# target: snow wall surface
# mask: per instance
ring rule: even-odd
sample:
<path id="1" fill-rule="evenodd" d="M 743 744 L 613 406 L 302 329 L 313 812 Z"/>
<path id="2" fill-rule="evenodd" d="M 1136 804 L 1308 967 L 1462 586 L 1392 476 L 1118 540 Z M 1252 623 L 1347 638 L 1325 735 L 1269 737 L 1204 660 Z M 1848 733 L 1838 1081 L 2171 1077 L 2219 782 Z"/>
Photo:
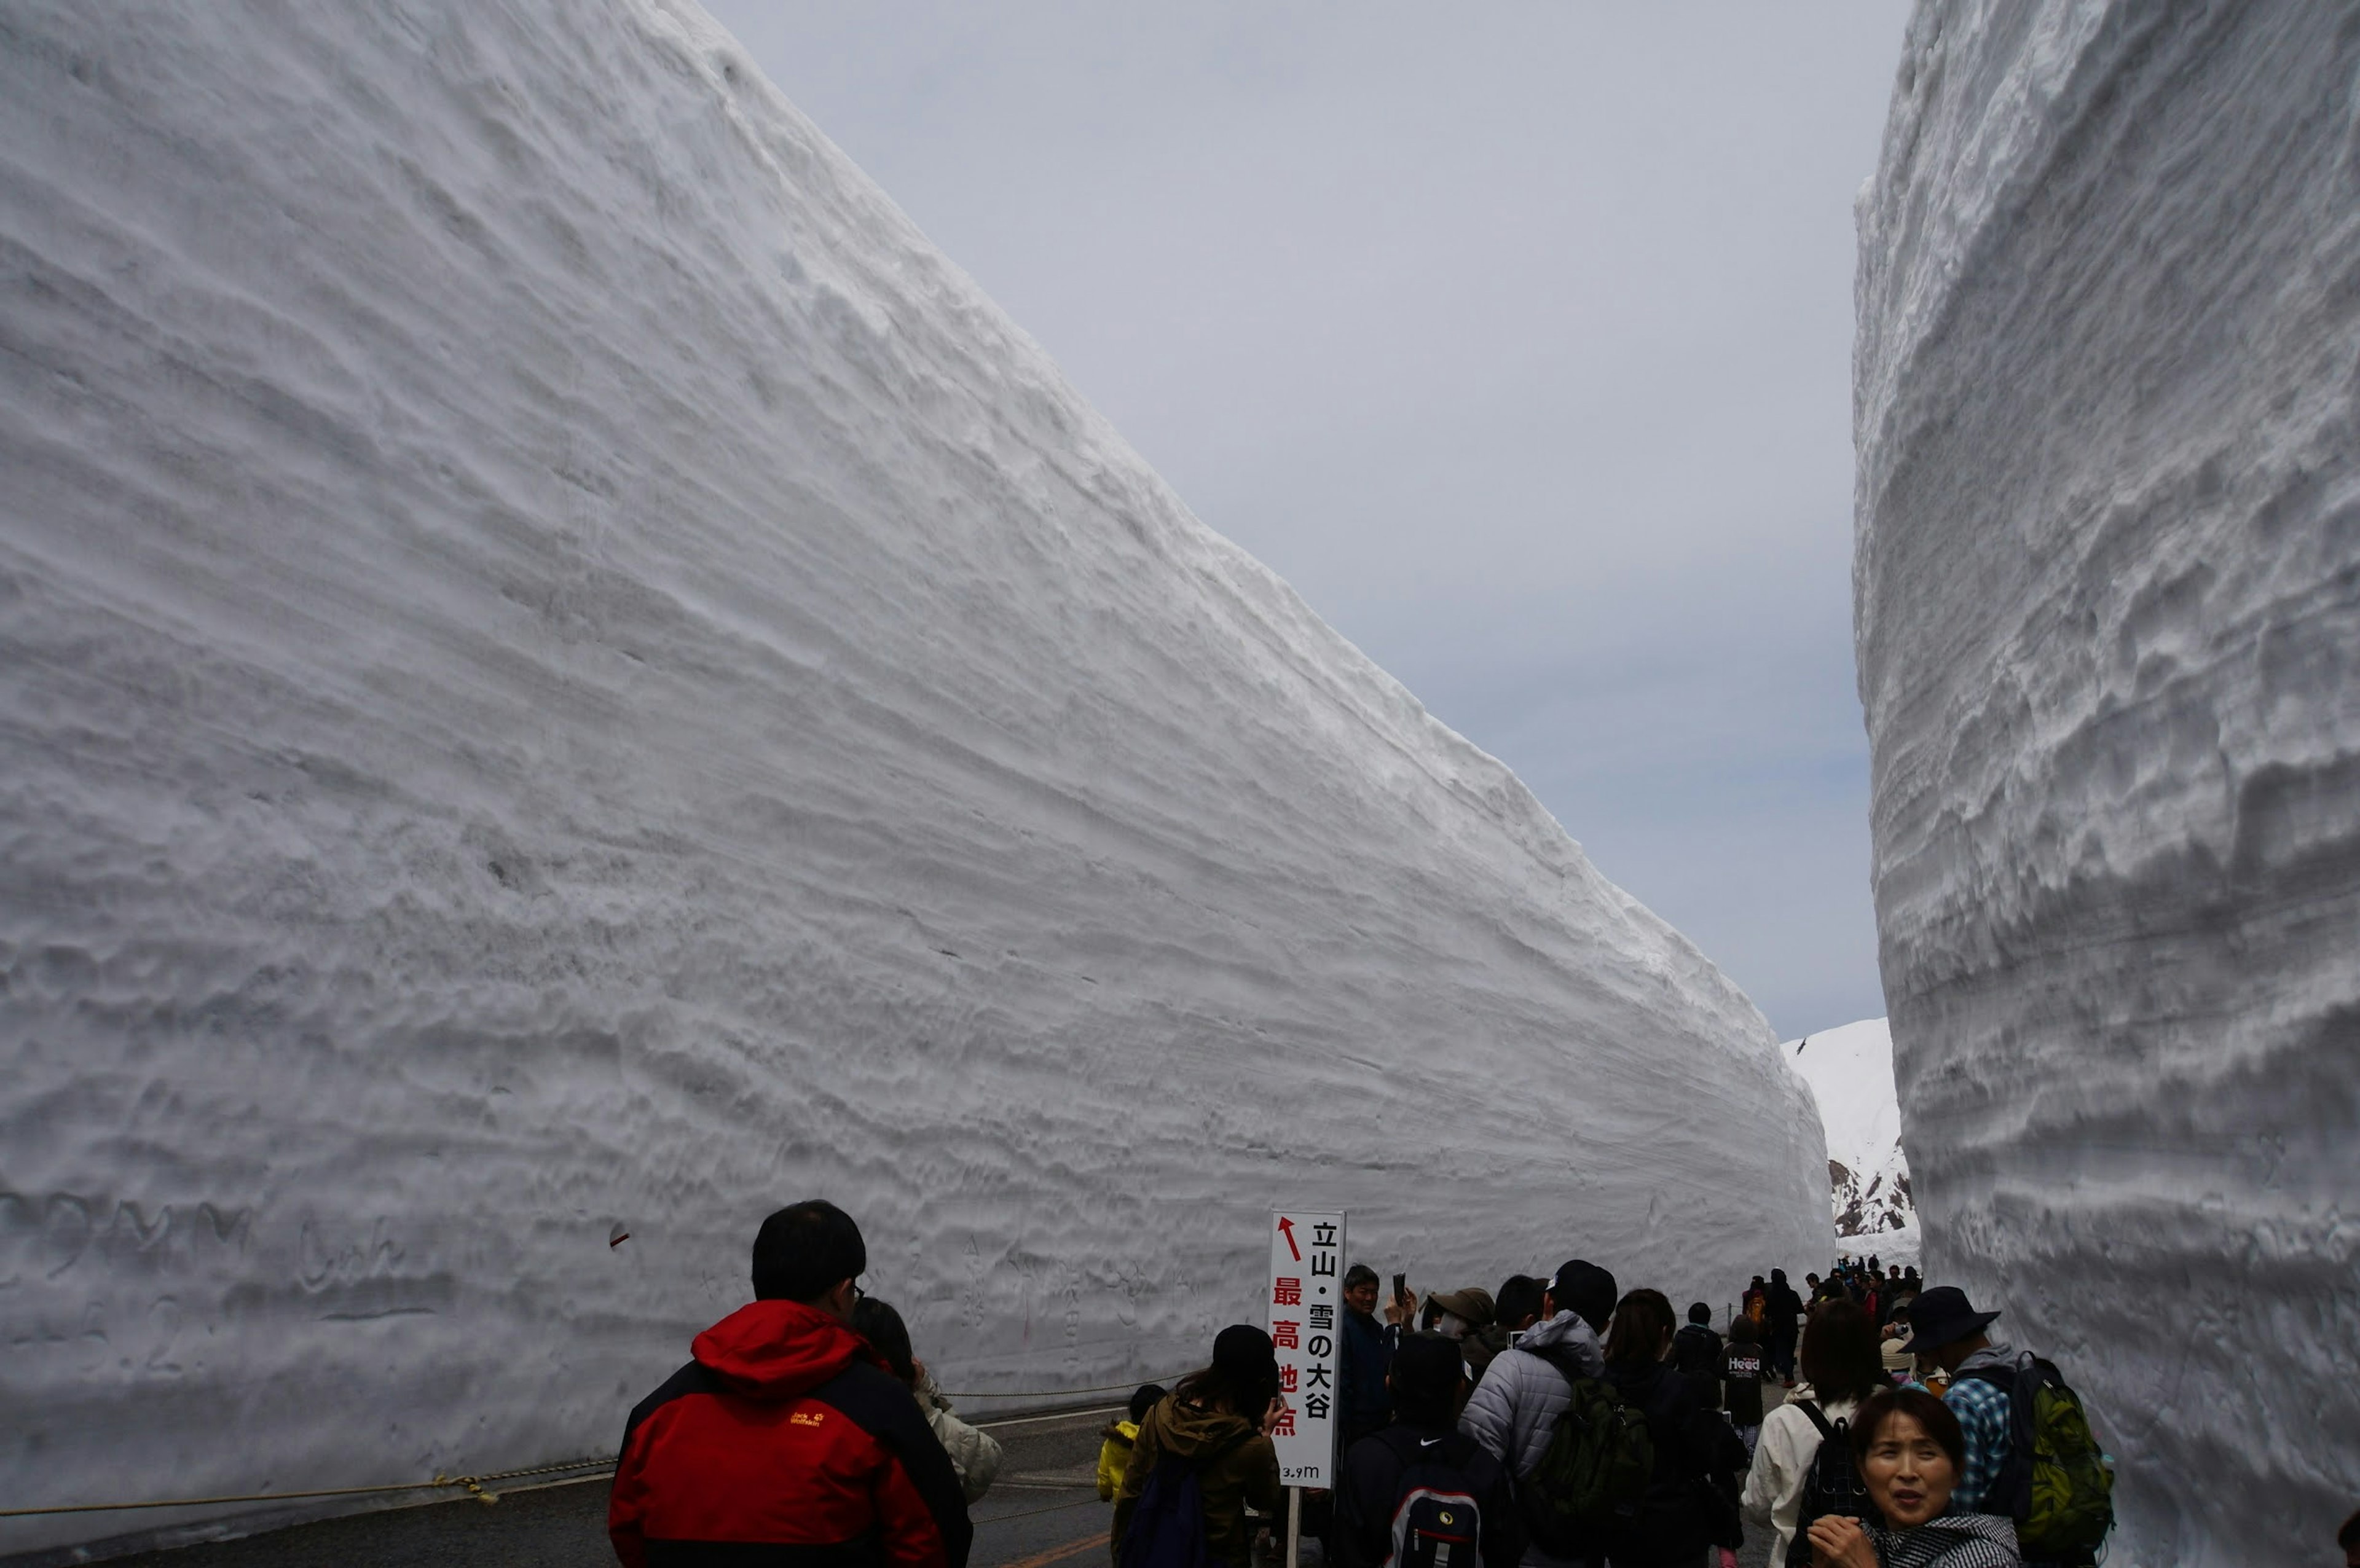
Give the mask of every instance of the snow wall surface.
<path id="1" fill-rule="evenodd" d="M 1862 200 L 1857 371 L 1859 669 L 1873 754 L 1874 876 L 1904 1127 L 1933 1282 L 1955 1281 L 2005 1312 L 2002 1333 L 2062 1360 L 2120 1461 L 2121 1545 L 2146 1565 L 2319 1561 L 2360 1488 L 2360 146 L 2354 132 L 2360 35 L 2346 6 L 2254 4 L 1921 4 L 1911 25 L 1879 174 Z"/>
<path id="2" fill-rule="evenodd" d="M 1504 768 L 1437 724 L 1260 565 L 1200 525 L 1015 329 L 692 7 L 639 0 L 314 7 L 0 0 L 0 996 L 6 1051 L 0 1134 L 0 1493 L 22 1506 L 392 1482 L 599 1454 L 700 1327 L 745 1300 L 748 1247 L 766 1211 L 816 1192 L 854 1209 L 872 1246 L 869 1289 L 898 1301 L 949 1388 L 1030 1396 L 1185 1371 L 1227 1322 L 1259 1319 L 1272 1202 L 1350 1210 L 1357 1254 L 1430 1284 L 1485 1283 L 1580 1253 L 1686 1301 L 1825 1251 L 1819 1121 L 1759 1012 L 1687 942 L 1604 879 Z M 7 1525 L 0 1550 L 125 1530 L 121 1515 Z"/>

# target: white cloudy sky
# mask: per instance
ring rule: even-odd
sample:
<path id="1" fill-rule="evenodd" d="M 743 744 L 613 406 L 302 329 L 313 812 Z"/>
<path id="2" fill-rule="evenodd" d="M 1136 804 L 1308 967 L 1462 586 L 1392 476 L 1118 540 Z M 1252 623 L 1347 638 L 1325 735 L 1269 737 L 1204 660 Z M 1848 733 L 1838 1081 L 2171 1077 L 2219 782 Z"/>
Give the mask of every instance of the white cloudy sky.
<path id="1" fill-rule="evenodd" d="M 1260 556 L 1448 724 L 1512 765 L 1606 873 L 1688 932 L 1760 1003 L 1785 1038 L 1883 1012 L 1867 881 L 1866 766 L 1850 643 L 1852 198 L 1873 169 L 1907 11 L 1899 0 L 1437 5 L 706 0 L 776 82 L 1038 340 L 1207 522 Z"/>

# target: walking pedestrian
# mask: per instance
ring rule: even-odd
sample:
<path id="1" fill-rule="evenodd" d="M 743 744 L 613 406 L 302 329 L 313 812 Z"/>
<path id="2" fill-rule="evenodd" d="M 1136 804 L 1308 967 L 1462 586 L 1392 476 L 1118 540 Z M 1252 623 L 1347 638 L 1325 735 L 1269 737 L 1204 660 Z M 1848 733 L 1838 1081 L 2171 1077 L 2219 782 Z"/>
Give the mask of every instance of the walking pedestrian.
<path id="1" fill-rule="evenodd" d="M 1135 1565 L 1156 1552 L 1159 1538 L 1186 1558 L 1189 1541 L 1200 1541 L 1211 1557 L 1229 1568 L 1251 1568 L 1246 1508 L 1272 1514 L 1283 1501 L 1279 1468 L 1270 1432 L 1284 1413 L 1273 1344 L 1265 1331 L 1240 1323 L 1224 1329 L 1215 1340 L 1210 1366 L 1184 1377 L 1142 1421 L 1117 1497 L 1109 1541 L 1115 1563 Z"/>
<path id="2" fill-rule="evenodd" d="M 1955 1500 L 1960 1509 L 2009 1516 L 2027 1563 L 2036 1564 L 2090 1563 L 2112 1525 L 2112 1477 L 2079 1400 L 2053 1364 L 1990 1339 L 1987 1331 L 2002 1313 L 1977 1311 L 1958 1287 L 1944 1286 L 1923 1291 L 1912 1305 L 1909 1352 L 1930 1360 L 1950 1377 L 1941 1399 L 1958 1418 L 1964 1445 Z M 2014 1437 L 2016 1432 L 2039 1432 L 2049 1478 L 2038 1497 L 2033 1486 L 2033 1454 Z"/>
<path id="3" fill-rule="evenodd" d="M 1846 1301 L 1823 1301 L 1811 1315 L 1801 1341 L 1802 1382 L 1763 1422 L 1744 1488 L 1743 1504 L 1749 1516 L 1770 1524 L 1775 1534 L 1771 1563 L 1805 1563 L 1809 1554 L 1798 1533 L 1815 1514 L 1834 1503 L 1850 1468 L 1849 1453 L 1835 1432 L 1850 1421 L 1863 1401 L 1886 1387 L 1873 1328 L 1863 1311 Z M 1831 1473 L 1807 1497 L 1824 1453 Z"/>
<path id="4" fill-rule="evenodd" d="M 1674 1336 L 1672 1357 L 1674 1367 L 1688 1377 L 1709 1380 L 1717 1378 L 1723 1345 L 1720 1334 L 1710 1327 L 1711 1310 L 1706 1302 L 1694 1302 L 1688 1310 L 1688 1322 Z"/>
<path id="5" fill-rule="evenodd" d="M 1723 1407 L 1751 1456 L 1755 1453 L 1764 1418 L 1763 1383 L 1768 1371 L 1759 1343 L 1759 1329 L 1752 1321 L 1741 1316 L 1731 1324 L 1730 1342 L 1723 1353 L 1720 1369 L 1723 1391 Z"/>
<path id="6" fill-rule="evenodd" d="M 986 1494 L 1000 1465 L 1001 1447 L 991 1435 L 956 1418 L 950 1399 L 943 1395 L 924 1364 L 914 1356 L 905 1323 L 892 1305 L 878 1297 L 865 1297 L 856 1301 L 850 1324 L 885 1361 L 889 1370 L 910 1389 L 930 1428 L 950 1459 L 961 1485 L 965 1502 L 971 1507 Z"/>
<path id="7" fill-rule="evenodd" d="M 625 1568 L 761 1558 L 879 1554 L 900 1568 L 965 1568 L 972 1534 L 956 1471 L 911 1396 L 849 1324 L 868 1258 L 858 1225 L 836 1204 L 814 1199 L 776 1212 L 762 1223 L 752 1250 L 753 1301 L 696 1336 L 690 1362 L 631 1411 L 609 1494 L 608 1537 Z"/>
<path id="8" fill-rule="evenodd" d="M 1480 1555 L 1481 1568 L 1517 1568 L 1524 1538 L 1506 1467 L 1472 1438 L 1455 1430 L 1454 1421 L 1466 1388 L 1459 1343 L 1446 1336 L 1423 1333 L 1404 1338 L 1395 1351 L 1389 1377 L 1396 1420 L 1386 1431 L 1362 1439 L 1344 1456 L 1336 1498 L 1338 1568 L 1478 1568 L 1468 1552 Z"/>
<path id="9" fill-rule="evenodd" d="M 1766 1297 L 1766 1311 L 1769 1332 L 1767 1342 L 1772 1364 L 1786 1388 L 1793 1388 L 1796 1369 L 1795 1356 L 1803 1302 L 1789 1284 L 1783 1269 L 1773 1269 Z"/>
<path id="10" fill-rule="evenodd" d="M 1642 1287 L 1624 1295 L 1617 1306 L 1604 1348 L 1604 1377 L 1626 1403 L 1643 1411 L 1653 1446 L 1655 1468 L 1637 1514 L 1609 1548 L 1610 1568 L 1695 1568 L 1710 1546 L 1736 1547 L 1733 1494 L 1724 1520 L 1713 1475 L 1732 1473 L 1745 1464 L 1743 1444 L 1719 1414 L 1708 1383 L 1689 1378 L 1666 1364 L 1676 1337 L 1673 1308 L 1662 1292 Z"/>

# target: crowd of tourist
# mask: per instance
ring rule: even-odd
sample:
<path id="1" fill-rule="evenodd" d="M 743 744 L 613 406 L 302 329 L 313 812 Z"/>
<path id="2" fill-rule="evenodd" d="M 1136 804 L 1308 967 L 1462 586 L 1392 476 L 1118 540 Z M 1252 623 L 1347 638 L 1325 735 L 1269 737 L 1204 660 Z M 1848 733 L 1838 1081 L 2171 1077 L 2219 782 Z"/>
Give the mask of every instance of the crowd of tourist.
<path id="1" fill-rule="evenodd" d="M 2093 1563 L 2112 1525 L 2112 1466 L 2058 1366 L 1993 1335 L 2001 1313 L 1870 1257 L 1806 1277 L 1802 1292 L 1774 1269 L 1725 1312 L 1622 1285 L 1609 1267 L 1575 1258 L 1547 1274 L 1417 1295 L 1399 1277 L 1382 1302 L 1377 1271 L 1357 1263 L 1341 1279 L 1334 1486 L 1298 1497 L 1305 1555 L 1341 1568 L 1732 1568 L 1750 1530 L 1767 1535 L 1770 1563 L 1786 1568 L 1998 1568 Z M 1000 1455 L 990 1436 L 957 1420 L 916 1356 L 900 1313 L 859 1289 L 868 1257 L 858 1225 L 835 1205 L 814 1200 L 771 1214 L 754 1244 L 754 1301 L 695 1337 L 692 1361 L 630 1413 L 609 1500 L 609 1537 L 628 1566 L 794 1560 L 852 1567 L 965 1568 L 972 1530 L 966 1508 L 988 1488 Z M 1109 1540 L 1115 1568 L 1256 1568 L 1285 1502 L 1273 1432 L 1293 1422 L 1271 1334 L 1244 1323 L 1220 1331 L 1206 1365 L 1169 1388 L 1142 1386 L 1101 1441 L 1098 1494 L 1115 1505 Z M 2360 1568 L 2360 1514 L 2339 1537 L 2350 1568 Z"/>

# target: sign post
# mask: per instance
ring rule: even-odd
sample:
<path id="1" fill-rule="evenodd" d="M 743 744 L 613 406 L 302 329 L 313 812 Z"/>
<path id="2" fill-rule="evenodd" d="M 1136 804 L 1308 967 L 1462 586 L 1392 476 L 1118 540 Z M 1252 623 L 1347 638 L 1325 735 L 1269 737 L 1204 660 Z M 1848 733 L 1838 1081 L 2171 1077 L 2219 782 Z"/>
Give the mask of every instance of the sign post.
<path id="1" fill-rule="evenodd" d="M 1341 1214 L 1282 1209 L 1272 1212 L 1269 1329 L 1276 1356 L 1284 1410 L 1272 1433 L 1284 1485 L 1289 1487 L 1286 1568 L 1298 1568 L 1302 1488 L 1331 1488 L 1335 1480 L 1338 1353 L 1345 1216 Z"/>

